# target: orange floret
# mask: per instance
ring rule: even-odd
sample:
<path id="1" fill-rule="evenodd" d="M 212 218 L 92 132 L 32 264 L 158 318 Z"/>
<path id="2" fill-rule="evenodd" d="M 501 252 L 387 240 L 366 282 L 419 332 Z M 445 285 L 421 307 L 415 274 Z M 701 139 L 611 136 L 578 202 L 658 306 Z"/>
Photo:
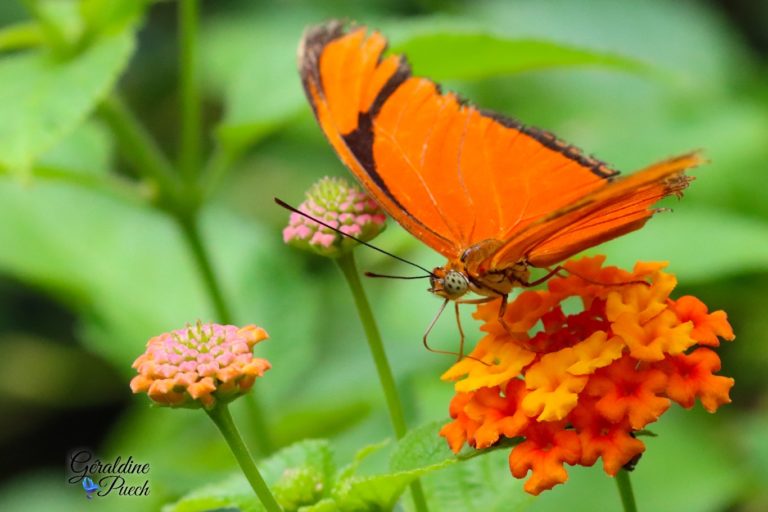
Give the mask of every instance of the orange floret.
<path id="1" fill-rule="evenodd" d="M 612 323 L 612 329 L 615 334 L 622 337 L 628 348 L 632 357 L 640 361 L 658 361 L 663 360 L 666 354 L 681 354 L 696 343 L 690 335 L 692 328 L 691 323 L 681 323 L 676 315 L 671 310 L 662 310 L 653 317 L 645 322 L 641 321 L 642 314 L 636 314 L 629 312 L 619 314 Z"/>
<path id="2" fill-rule="evenodd" d="M 583 390 L 589 379 L 585 376 L 572 375 L 567 369 L 578 362 L 578 357 L 574 349 L 568 348 L 555 353 L 544 355 L 540 361 L 529 368 L 525 376 L 526 386 L 529 391 L 522 403 L 523 410 L 530 416 L 535 416 L 539 422 L 548 421 L 556 421 L 564 418 L 576 405 L 579 393 Z"/>
<path id="3" fill-rule="evenodd" d="M 516 437 L 529 424 L 530 420 L 521 408 L 520 403 L 525 395 L 525 386 L 523 380 L 513 379 L 506 386 L 503 394 L 499 387 L 483 388 L 475 392 L 457 393 L 451 403 L 450 412 L 454 421 L 444 426 L 439 433 L 447 439 L 452 450 L 458 453 L 465 441 L 475 448 L 486 448 L 496 443 L 501 436 L 509 438 Z"/>
<path id="4" fill-rule="evenodd" d="M 613 476 L 626 464 L 633 460 L 645 450 L 645 445 L 631 434 L 632 430 L 627 420 L 623 420 L 617 423 L 610 422 L 597 412 L 594 399 L 584 398 L 569 418 L 581 441 L 582 453 L 580 464 L 584 466 L 592 466 L 599 458 L 603 458 L 603 467 L 606 473 Z"/>
<path id="5" fill-rule="evenodd" d="M 440 377 L 444 380 L 458 380 L 455 386 L 456 392 L 465 392 L 475 390 L 480 388 L 501 385 L 520 374 L 524 367 L 534 360 L 536 354 L 515 343 L 507 334 L 495 335 L 489 334 L 481 340 L 471 354 L 454 365 Z"/>
<path id="6" fill-rule="evenodd" d="M 513 448 L 508 460 L 511 472 L 516 478 L 524 478 L 530 470 L 532 476 L 526 481 L 524 488 L 526 492 L 535 495 L 566 481 L 568 477 L 564 464 L 575 465 L 581 457 L 581 447 L 579 437 L 575 432 L 564 429 L 565 422 L 532 423 L 525 432 L 526 440 Z"/>
<path id="7" fill-rule="evenodd" d="M 722 405 L 730 402 L 729 392 L 734 384 L 734 379 L 713 374 L 720 370 L 721 365 L 720 360 L 716 353 L 707 348 L 700 348 L 688 355 L 671 356 L 659 366 L 668 374 L 667 396 L 686 408 L 692 408 L 695 399 L 699 398 L 706 411 L 713 413 Z"/>
<path id="8" fill-rule="evenodd" d="M 594 408 L 605 418 L 614 423 L 627 419 L 631 427 L 637 430 L 658 419 L 660 415 L 668 409 L 671 401 L 663 396 L 667 382 L 667 377 L 662 371 L 655 369 L 638 369 L 638 362 L 630 357 L 626 356 L 616 363 L 598 372 L 592 377 L 586 390 L 587 395 L 598 398 Z"/>
<path id="9" fill-rule="evenodd" d="M 732 328 L 728 322 L 726 313 L 720 310 L 709 313 L 706 305 L 694 296 L 686 295 L 672 302 L 672 308 L 681 322 L 692 322 L 693 326 L 690 336 L 700 345 L 719 347 L 719 342 L 718 337 L 731 341 L 735 338 Z"/>

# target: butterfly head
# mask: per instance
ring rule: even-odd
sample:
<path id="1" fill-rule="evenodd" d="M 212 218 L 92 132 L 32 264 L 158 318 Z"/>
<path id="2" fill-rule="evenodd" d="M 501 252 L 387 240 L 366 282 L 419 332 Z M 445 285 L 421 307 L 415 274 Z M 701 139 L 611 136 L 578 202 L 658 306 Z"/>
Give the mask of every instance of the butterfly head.
<path id="1" fill-rule="evenodd" d="M 430 292 L 441 297 L 452 300 L 456 299 L 467 293 L 470 289 L 469 281 L 464 273 L 456 269 L 443 267 L 439 267 L 434 269 L 430 278 Z"/>

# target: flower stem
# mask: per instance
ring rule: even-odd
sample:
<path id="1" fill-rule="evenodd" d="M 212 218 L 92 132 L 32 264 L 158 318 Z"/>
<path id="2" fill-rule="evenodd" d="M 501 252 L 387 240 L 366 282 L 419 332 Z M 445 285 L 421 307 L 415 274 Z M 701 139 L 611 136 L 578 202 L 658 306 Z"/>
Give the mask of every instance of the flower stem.
<path id="1" fill-rule="evenodd" d="M 224 437 L 247 479 L 261 502 L 268 512 L 282 512 L 282 509 L 266 484 L 233 421 L 227 405 L 218 403 L 212 410 L 205 410 L 216 425 Z"/>
<path id="2" fill-rule="evenodd" d="M 179 166 L 181 175 L 189 181 L 193 181 L 199 169 L 200 161 L 201 128 L 200 109 L 200 92 L 197 74 L 198 60 L 198 42 L 199 0 L 180 0 L 178 4 L 179 25 L 180 73 L 181 123 Z"/>
<path id="3" fill-rule="evenodd" d="M 398 439 L 402 438 L 407 430 L 402 407 L 393 376 L 383 345 L 381 337 L 357 271 L 353 253 L 350 251 L 336 259 L 351 291 L 363 326 L 371 354 L 373 358 L 381 385 L 383 389 L 392 425 Z"/>
<path id="4" fill-rule="evenodd" d="M 405 435 L 407 430 L 402 407 L 393 376 L 385 351 L 380 334 L 358 274 L 353 252 L 349 251 L 335 260 L 343 274 L 352 293 L 360 319 L 363 325 L 370 351 L 373 358 L 384 394 L 391 421 L 396 436 L 399 440 Z M 423 490 L 418 480 L 411 483 L 411 490 L 416 510 L 420 512 L 427 512 L 427 506 Z"/>
<path id="5" fill-rule="evenodd" d="M 617 474 L 615 478 L 622 503 L 624 512 L 637 512 L 637 509 L 631 484 L 629 472 L 622 468 Z"/>
<path id="6" fill-rule="evenodd" d="M 139 175 L 155 181 L 165 197 L 178 201 L 178 192 L 173 169 L 171 165 L 156 144 L 154 140 L 134 115 L 117 96 L 112 96 L 105 99 L 99 106 L 98 113 L 110 128 L 119 145 L 122 154 L 131 164 Z"/>
<path id="7" fill-rule="evenodd" d="M 211 299 L 219 322 L 225 324 L 232 324 L 233 318 L 229 308 L 224 298 L 219 281 L 216 276 L 208 253 L 203 243 L 198 223 L 197 216 L 191 216 L 189 217 L 176 217 L 186 240 L 193 255 Z"/>
<path id="8" fill-rule="evenodd" d="M 233 163 L 238 157 L 239 153 L 233 150 L 225 148 L 220 144 L 215 147 L 204 168 L 201 183 L 201 190 L 204 195 L 204 199 L 213 195 Z"/>

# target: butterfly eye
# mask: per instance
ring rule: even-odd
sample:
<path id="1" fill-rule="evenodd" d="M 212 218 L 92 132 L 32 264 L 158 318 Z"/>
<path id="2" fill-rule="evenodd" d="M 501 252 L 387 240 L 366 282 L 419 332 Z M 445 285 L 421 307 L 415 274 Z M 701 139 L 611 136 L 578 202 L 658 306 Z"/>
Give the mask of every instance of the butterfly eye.
<path id="1" fill-rule="evenodd" d="M 448 297 L 453 298 L 463 295 L 468 291 L 468 282 L 465 276 L 460 272 L 452 270 L 446 273 L 443 279 L 443 287 Z"/>

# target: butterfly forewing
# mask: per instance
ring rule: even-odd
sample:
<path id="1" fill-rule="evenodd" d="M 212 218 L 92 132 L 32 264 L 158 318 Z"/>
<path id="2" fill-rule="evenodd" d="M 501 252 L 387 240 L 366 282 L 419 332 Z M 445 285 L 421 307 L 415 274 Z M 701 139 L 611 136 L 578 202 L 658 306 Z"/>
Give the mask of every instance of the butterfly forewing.
<path id="1" fill-rule="evenodd" d="M 453 261 L 476 243 L 491 239 L 500 241 L 501 248 L 484 263 L 486 270 L 508 266 L 523 260 L 535 265 L 550 265 L 579 251 L 638 228 L 654 213 L 650 206 L 660 198 L 683 189 L 687 181 L 673 179 L 699 160 L 694 154 L 664 162 L 626 179 L 615 180 L 616 171 L 549 134 L 500 115 L 476 109 L 427 79 L 412 76 L 404 57 L 383 55 L 387 40 L 376 32 L 368 35 L 363 27 L 345 31 L 341 23 L 333 22 L 309 30 L 300 47 L 300 69 L 305 90 L 319 123 L 338 155 L 366 188 L 395 220 L 425 243 Z"/>

